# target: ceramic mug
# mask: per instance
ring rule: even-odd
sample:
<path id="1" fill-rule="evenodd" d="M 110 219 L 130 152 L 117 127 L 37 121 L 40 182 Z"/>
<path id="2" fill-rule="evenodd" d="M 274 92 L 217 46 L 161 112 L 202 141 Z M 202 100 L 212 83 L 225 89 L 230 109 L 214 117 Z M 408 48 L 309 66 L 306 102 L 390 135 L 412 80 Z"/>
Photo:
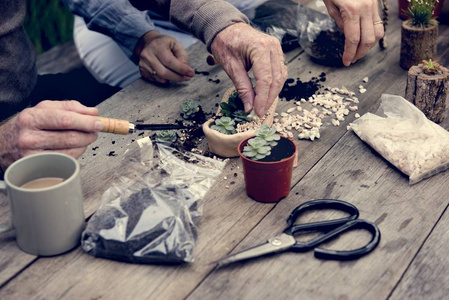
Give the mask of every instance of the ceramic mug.
<path id="1" fill-rule="evenodd" d="M 80 169 L 78 161 L 67 155 L 59 153 L 41 153 L 25 157 L 13 163 L 6 171 L 4 175 L 4 181 L 0 181 L 0 191 L 8 196 L 11 207 L 12 222 L 0 225 L 0 233 L 14 228 L 17 245 L 24 251 L 31 254 L 45 256 L 50 256 L 64 253 L 78 245 L 80 241 L 80 236 L 85 224 L 83 205 L 83 197 L 80 179 Z M 46 187 L 36 187 L 32 188 L 22 187 L 27 183 L 34 182 L 48 178 L 59 178 L 59 183 Z"/>

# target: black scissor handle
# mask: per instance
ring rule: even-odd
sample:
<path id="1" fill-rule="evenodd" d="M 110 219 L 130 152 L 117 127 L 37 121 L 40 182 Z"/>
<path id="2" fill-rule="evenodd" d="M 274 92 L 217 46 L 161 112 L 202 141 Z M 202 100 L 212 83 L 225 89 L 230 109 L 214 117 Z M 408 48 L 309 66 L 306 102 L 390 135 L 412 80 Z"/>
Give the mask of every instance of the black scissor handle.
<path id="1" fill-rule="evenodd" d="M 378 228 L 375 224 L 365 220 L 353 220 L 327 233 L 310 242 L 313 243 L 316 245 L 308 245 L 311 247 L 319 246 L 318 245 L 331 240 L 341 234 L 348 231 L 356 229 L 364 229 L 370 232 L 372 236 L 371 241 L 363 247 L 353 250 L 346 250 L 342 251 L 334 250 L 328 250 L 319 248 L 315 248 L 314 253 L 315 257 L 322 259 L 341 260 L 351 260 L 356 259 L 369 253 L 376 248 L 380 241 L 381 236 L 380 232 Z"/>
<path id="2" fill-rule="evenodd" d="M 358 218 L 359 212 L 357 208 L 353 205 L 347 202 L 341 200 L 333 199 L 318 199 L 316 200 L 312 200 L 300 205 L 294 209 L 287 220 L 287 224 L 290 226 L 284 232 L 284 233 L 292 235 L 297 232 L 301 231 L 312 230 L 322 230 L 328 228 L 334 228 L 339 226 L 350 221 Z M 293 225 L 300 215 L 309 210 L 318 210 L 321 209 L 333 209 L 343 211 L 349 213 L 348 217 L 338 219 L 321 221 L 319 222 L 308 223 Z"/>

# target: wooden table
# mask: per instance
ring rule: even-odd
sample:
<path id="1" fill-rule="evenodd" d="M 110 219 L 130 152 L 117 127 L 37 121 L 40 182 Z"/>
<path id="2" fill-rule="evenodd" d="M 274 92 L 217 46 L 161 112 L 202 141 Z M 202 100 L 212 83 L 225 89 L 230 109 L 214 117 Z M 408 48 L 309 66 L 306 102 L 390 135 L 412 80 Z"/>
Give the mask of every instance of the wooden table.
<path id="1" fill-rule="evenodd" d="M 11 233 L 0 236 L 0 299 L 255 299 L 444 299 L 449 293 L 449 260 L 448 256 L 449 230 L 448 194 L 449 190 L 449 172 L 440 174 L 410 187 L 407 178 L 378 155 L 352 132 L 346 131 L 346 126 L 354 119 L 353 115 L 337 127 L 331 125 L 329 119 L 322 127 L 320 139 L 313 142 L 296 140 L 299 150 L 299 166 L 294 169 L 291 192 L 289 196 L 277 204 L 264 204 L 253 201 L 246 195 L 241 172 L 229 190 L 225 187 L 242 162 L 233 158 L 203 201 L 204 210 L 195 251 L 196 261 L 191 264 L 176 266 L 138 265 L 96 258 L 86 254 L 79 248 L 61 256 L 46 258 L 29 255 L 19 250 Z M 359 208 L 362 218 L 375 222 L 383 233 L 378 249 L 366 257 L 352 262 L 323 261 L 314 258 L 312 252 L 299 254 L 287 253 L 247 262 L 217 270 L 210 262 L 228 254 L 263 242 L 283 230 L 286 217 L 295 206 L 315 198 L 337 198 L 351 202 Z M 211 111 L 222 94 L 232 84 L 219 66 L 210 67 L 206 63 L 206 51 L 204 45 L 196 44 L 190 50 L 190 64 L 197 70 L 211 72 L 208 76 L 198 75 L 187 84 L 177 84 L 164 88 L 138 81 L 99 105 L 100 115 L 133 120 L 142 119 L 153 122 L 163 122 L 179 118 L 179 106 L 186 97 L 199 100 L 206 111 Z M 335 69 L 314 64 L 300 49 L 287 53 L 289 77 L 300 77 L 304 82 L 324 71 L 327 75 L 326 85 L 333 87 L 345 86 L 355 91 L 365 75 L 369 77 L 366 94 L 360 95 L 359 114 L 374 110 L 382 93 L 403 95 L 405 90 L 406 72 L 399 67 L 400 21 L 396 16 L 397 1 L 390 1 L 391 20 L 388 29 L 388 50 L 381 52 L 377 46 L 362 60 L 349 68 Z M 92 215 L 99 206 L 101 195 L 120 161 L 127 144 L 138 135 L 120 136 L 101 134 L 93 146 L 99 147 L 94 153 L 90 148 L 80 160 L 85 198 L 84 205 L 86 217 Z M 449 26 L 440 26 L 440 55 L 449 47 Z M 3 196 L 0 200 L 0 223 L 9 219 L 9 206 Z M 358 234 L 354 233 L 329 246 L 337 248 L 359 238 Z M 277 111 L 281 111 L 293 103 L 281 101 Z M 441 60 L 443 65 L 449 65 L 448 54 Z M 117 156 L 111 157 L 106 154 L 116 150 Z M 207 79 L 220 79 L 221 83 L 217 84 Z M 442 126 L 449 128 L 447 120 Z"/>

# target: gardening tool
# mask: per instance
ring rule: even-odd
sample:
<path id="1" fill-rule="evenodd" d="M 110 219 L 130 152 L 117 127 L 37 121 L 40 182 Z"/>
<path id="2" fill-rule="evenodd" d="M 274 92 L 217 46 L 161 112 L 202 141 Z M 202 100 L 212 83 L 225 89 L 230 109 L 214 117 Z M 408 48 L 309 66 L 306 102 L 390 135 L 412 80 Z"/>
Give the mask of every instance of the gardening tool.
<path id="1" fill-rule="evenodd" d="M 332 199 L 319 199 L 304 203 L 295 208 L 287 219 L 288 226 L 281 235 L 268 240 L 268 242 L 226 257 L 214 262 L 220 266 L 265 255 L 289 250 L 297 252 L 305 252 L 314 249 L 314 256 L 321 259 L 344 260 L 351 260 L 359 258 L 369 253 L 376 248 L 380 240 L 380 232 L 375 224 L 364 220 L 358 220 L 359 212 L 357 208 L 348 202 Z M 354 250 L 335 251 L 317 248 L 321 244 L 331 241 L 343 233 L 357 229 L 363 229 L 368 231 L 372 236 L 372 240 L 362 247 Z M 345 218 L 309 223 L 305 223 L 295 224 L 296 220 L 306 211 L 315 210 L 330 209 L 339 210 L 350 214 Z M 306 231 L 323 231 L 324 233 L 313 239 L 305 242 L 300 242 L 296 240 L 294 236 Z"/>
<path id="2" fill-rule="evenodd" d="M 102 122 L 104 126 L 101 131 L 104 132 L 127 135 L 125 134 L 133 133 L 137 130 L 173 130 L 177 129 L 190 128 L 182 123 L 178 124 L 134 124 L 126 120 L 116 119 L 101 117 L 96 117 Z"/>

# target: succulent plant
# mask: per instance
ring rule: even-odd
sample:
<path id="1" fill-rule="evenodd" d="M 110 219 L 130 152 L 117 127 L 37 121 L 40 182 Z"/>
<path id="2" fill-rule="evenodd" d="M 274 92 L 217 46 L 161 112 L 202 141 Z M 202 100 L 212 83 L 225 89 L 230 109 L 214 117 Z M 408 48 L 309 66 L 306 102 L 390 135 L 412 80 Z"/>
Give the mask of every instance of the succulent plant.
<path id="1" fill-rule="evenodd" d="M 235 121 L 229 117 L 221 117 L 215 121 L 215 124 L 211 126 L 211 130 L 212 129 L 216 130 L 224 134 L 232 134 L 236 133 L 236 131 L 234 127 L 235 125 Z"/>
<path id="2" fill-rule="evenodd" d="M 276 133 L 276 129 L 265 124 L 262 124 L 256 131 L 256 137 L 260 137 L 266 141 L 269 146 L 273 147 L 277 145 L 277 141 L 280 140 L 280 136 Z"/>
<path id="3" fill-rule="evenodd" d="M 430 59 L 428 60 L 424 60 L 422 61 L 422 65 L 421 67 L 424 72 L 425 73 L 430 75 L 438 73 L 440 69 L 440 65 L 438 61 L 439 60 L 434 60 Z"/>
<path id="4" fill-rule="evenodd" d="M 436 6 L 439 2 L 439 0 L 408 0 L 409 4 L 408 9 L 402 11 L 408 16 L 409 16 L 414 26 L 425 27 L 437 21 L 433 17 L 434 10 Z"/>
<path id="5" fill-rule="evenodd" d="M 186 99 L 181 106 L 181 114 L 184 119 L 192 119 L 195 115 L 200 109 L 200 103 L 196 101 L 190 99 Z"/>
<path id="6" fill-rule="evenodd" d="M 250 121 L 251 120 L 247 117 L 248 115 L 244 109 L 244 105 L 242 101 L 237 92 L 236 90 L 235 92 L 230 95 L 228 99 L 228 102 L 221 102 L 220 104 L 221 110 L 221 114 L 222 114 L 227 117 L 233 118 L 237 123 L 245 123 Z"/>
<path id="7" fill-rule="evenodd" d="M 253 160 L 258 160 L 262 159 L 271 154 L 271 147 L 263 138 L 259 137 L 255 137 L 248 140 L 247 144 L 243 149 L 243 155 Z"/>
<path id="8" fill-rule="evenodd" d="M 156 141 L 162 143 L 172 143 L 176 141 L 177 140 L 177 136 L 175 131 L 173 130 L 161 130 L 156 133 Z"/>

